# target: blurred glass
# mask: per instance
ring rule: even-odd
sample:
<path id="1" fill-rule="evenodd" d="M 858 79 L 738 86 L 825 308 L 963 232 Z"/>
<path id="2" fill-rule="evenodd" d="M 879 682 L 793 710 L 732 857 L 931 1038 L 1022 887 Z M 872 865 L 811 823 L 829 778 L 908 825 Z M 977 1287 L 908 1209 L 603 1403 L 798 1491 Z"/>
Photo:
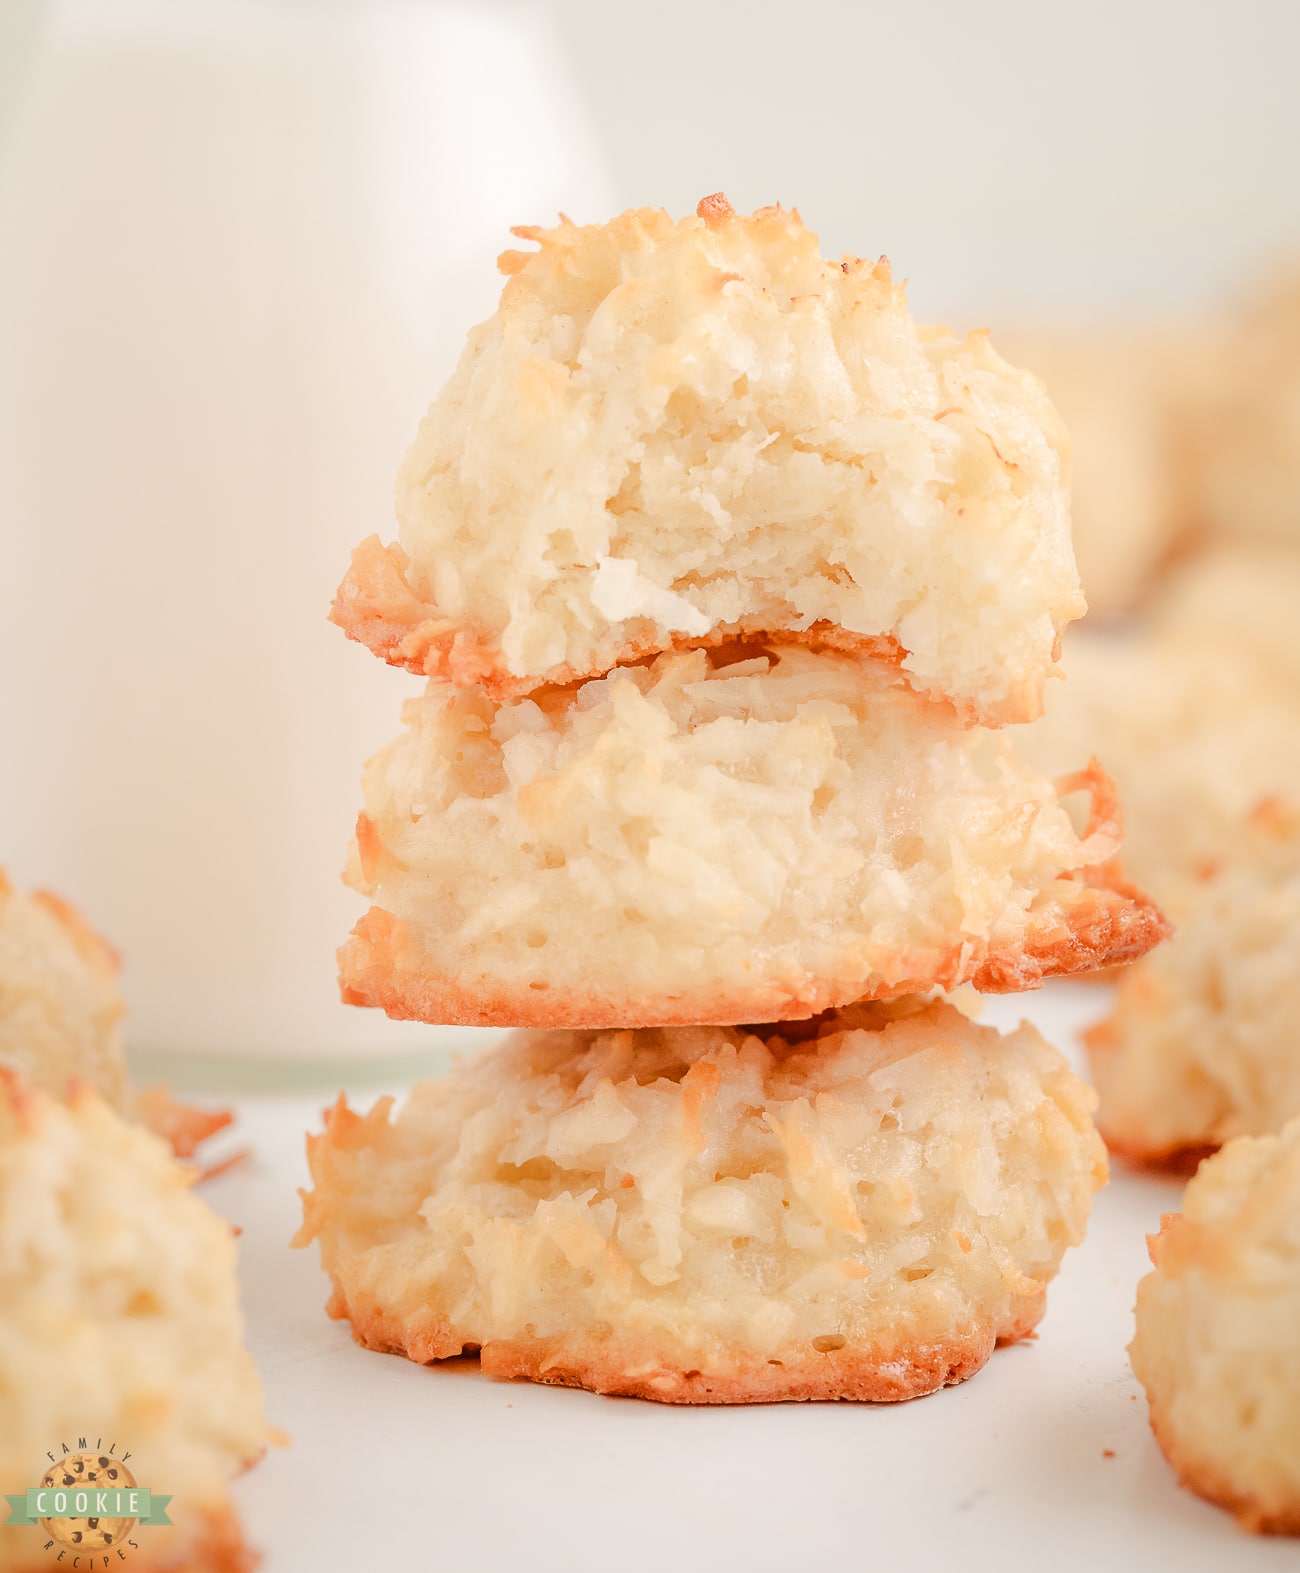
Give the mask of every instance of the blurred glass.
<path id="1" fill-rule="evenodd" d="M 492 263 L 511 223 L 603 214 L 609 205 L 601 166 L 542 11 L 527 5 L 268 0 L 58 0 L 48 6 L 22 91 L 13 97 L 0 176 L 0 520 L 8 592 L 0 630 L 0 858 L 20 882 L 47 884 L 74 899 L 125 954 L 129 1041 L 146 1049 L 307 1055 L 416 1047 L 437 1033 L 338 1004 L 332 953 L 364 906 L 339 881 L 365 756 L 397 728 L 401 699 L 418 685 L 347 642 L 324 618 L 352 546 L 371 531 L 391 533 L 391 477 L 426 405 L 455 360 L 468 323 L 492 311 L 498 284 Z"/>

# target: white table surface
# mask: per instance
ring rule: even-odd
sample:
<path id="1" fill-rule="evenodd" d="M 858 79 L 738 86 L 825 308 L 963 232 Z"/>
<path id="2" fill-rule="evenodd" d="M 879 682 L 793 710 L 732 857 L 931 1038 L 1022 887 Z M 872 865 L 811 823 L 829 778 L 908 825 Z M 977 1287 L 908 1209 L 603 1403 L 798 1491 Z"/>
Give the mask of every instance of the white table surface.
<path id="1" fill-rule="evenodd" d="M 235 1487 L 250 1540 L 265 1552 L 267 1573 L 424 1567 L 462 1573 L 593 1569 L 605 1573 L 846 1569 L 1100 1570 L 1300 1570 L 1300 1543 L 1245 1537 L 1227 1516 L 1179 1490 L 1148 1433 L 1145 1402 L 1127 1364 L 1135 1283 L 1146 1267 L 1145 1235 L 1180 1198 L 1179 1184 L 1117 1171 L 1097 1201 L 1087 1243 L 1068 1254 L 1036 1341 L 1000 1351 L 971 1382 L 906 1405 L 801 1404 L 691 1409 L 486 1379 L 469 1360 L 427 1369 L 354 1347 L 347 1326 L 324 1317 L 325 1284 L 315 1252 L 287 1248 L 299 1216 L 296 1187 L 306 1181 L 302 1133 L 318 1126 L 321 1095 L 250 1096 L 239 1101 L 240 1131 L 254 1159 L 204 1188 L 206 1198 L 240 1228 L 249 1342 L 264 1376 L 271 1418 L 293 1437 Z M 1099 987 L 1057 986 L 1040 994 L 989 1002 L 983 1018 L 1007 1025 L 1025 1015 L 1071 1054 L 1075 1027 L 1101 1013 L 1107 994 Z"/>

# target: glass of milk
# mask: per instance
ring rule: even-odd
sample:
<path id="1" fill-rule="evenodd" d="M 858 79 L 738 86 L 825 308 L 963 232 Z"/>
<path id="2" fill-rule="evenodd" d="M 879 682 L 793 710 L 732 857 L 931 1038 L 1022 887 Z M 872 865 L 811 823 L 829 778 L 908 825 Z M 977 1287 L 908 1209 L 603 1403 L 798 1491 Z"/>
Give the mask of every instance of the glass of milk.
<path id="1" fill-rule="evenodd" d="M 373 531 L 392 538 L 391 480 L 425 407 L 453 365 L 467 326 L 492 311 L 499 283 L 492 264 L 513 223 L 607 216 L 604 172 L 540 9 L 526 4 L 440 4 L 430 0 L 69 0 L 44 6 L 23 79 L 0 128 L 0 511 L 4 588 L 0 628 L 0 859 L 18 882 L 48 885 L 75 900 L 124 953 L 129 1042 L 143 1050 L 310 1057 L 417 1050 L 439 1032 L 339 1004 L 333 953 L 365 905 L 339 881 L 365 757 L 398 729 L 401 700 L 420 685 L 347 641 L 325 616 L 353 545 Z"/>

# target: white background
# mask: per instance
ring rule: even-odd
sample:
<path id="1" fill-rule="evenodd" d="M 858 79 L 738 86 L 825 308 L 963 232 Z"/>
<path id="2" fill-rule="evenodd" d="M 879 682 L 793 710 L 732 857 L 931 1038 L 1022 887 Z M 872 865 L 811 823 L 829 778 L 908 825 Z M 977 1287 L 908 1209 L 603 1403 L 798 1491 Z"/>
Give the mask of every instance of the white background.
<path id="1" fill-rule="evenodd" d="M 743 0 L 658 0 L 653 4 L 559 0 L 556 8 L 584 95 L 609 153 L 618 202 L 686 209 L 708 190 L 724 188 L 739 208 L 775 201 L 797 206 L 833 253 L 887 254 L 910 280 L 918 313 L 975 325 L 999 314 L 1178 312 L 1212 299 L 1268 256 L 1300 245 L 1300 7 L 1288 0 L 982 0 Z"/>

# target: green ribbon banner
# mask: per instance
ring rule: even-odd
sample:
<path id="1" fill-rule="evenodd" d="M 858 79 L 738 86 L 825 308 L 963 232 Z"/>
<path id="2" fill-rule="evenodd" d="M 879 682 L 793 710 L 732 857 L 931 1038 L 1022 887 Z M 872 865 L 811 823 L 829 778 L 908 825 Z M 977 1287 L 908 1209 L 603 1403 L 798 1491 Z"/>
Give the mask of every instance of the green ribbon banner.
<path id="1" fill-rule="evenodd" d="M 143 1527 L 170 1526 L 171 1522 L 166 1511 L 173 1496 L 154 1493 L 145 1488 L 100 1488 L 92 1487 L 74 1488 L 52 1487 L 30 1488 L 24 1493 L 5 1497 L 10 1509 L 6 1524 L 30 1526 L 45 1518 L 72 1519 L 100 1518 L 111 1519 L 136 1519 Z"/>

